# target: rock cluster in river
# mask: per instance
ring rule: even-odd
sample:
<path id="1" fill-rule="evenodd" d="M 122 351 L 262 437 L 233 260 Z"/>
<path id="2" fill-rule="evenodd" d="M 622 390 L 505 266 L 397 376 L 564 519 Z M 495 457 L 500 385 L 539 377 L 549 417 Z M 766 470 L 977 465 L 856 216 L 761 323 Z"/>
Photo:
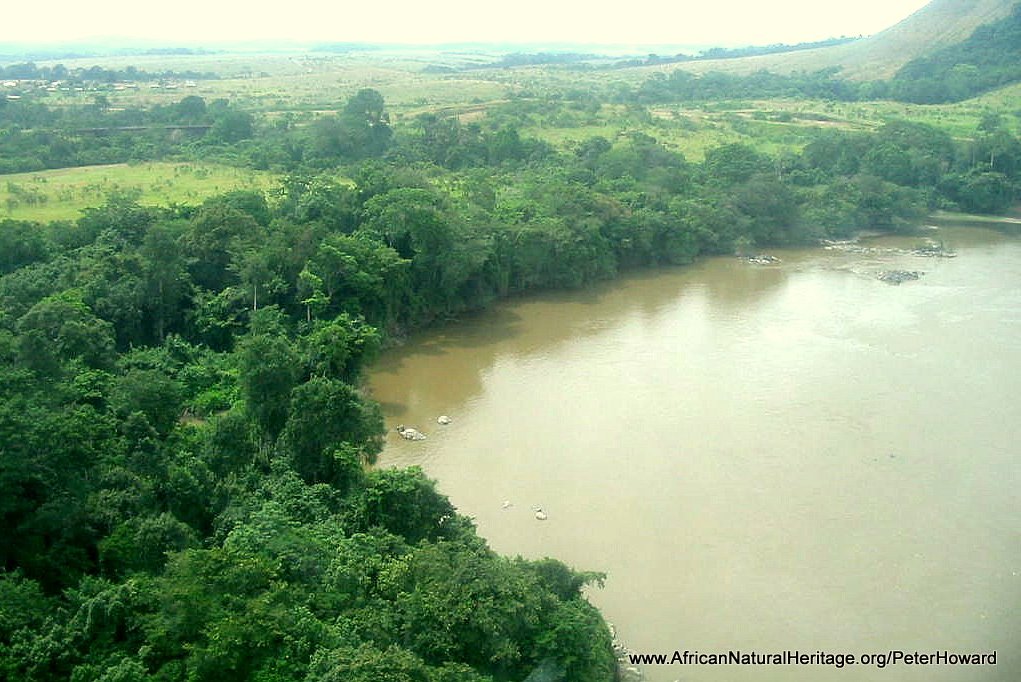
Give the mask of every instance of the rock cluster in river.
<path id="1" fill-rule="evenodd" d="M 889 284 L 898 285 L 904 282 L 916 280 L 925 273 L 918 271 L 896 270 L 884 270 L 877 274 L 878 279 Z"/>
<path id="2" fill-rule="evenodd" d="M 902 255 L 923 257 L 956 258 L 956 252 L 946 249 L 942 242 L 928 239 L 922 244 L 914 248 L 906 249 L 866 246 L 854 240 L 844 241 L 822 240 L 822 246 L 828 250 L 836 250 L 854 254 L 883 256 L 892 255 Z"/>
<path id="3" fill-rule="evenodd" d="M 614 654 L 617 660 L 618 678 L 619 682 L 644 682 L 645 678 L 644 674 L 640 668 L 632 664 L 629 658 L 631 652 L 626 645 L 622 643 L 618 636 L 615 628 L 612 623 L 608 623 L 611 636 L 612 646 Z"/>

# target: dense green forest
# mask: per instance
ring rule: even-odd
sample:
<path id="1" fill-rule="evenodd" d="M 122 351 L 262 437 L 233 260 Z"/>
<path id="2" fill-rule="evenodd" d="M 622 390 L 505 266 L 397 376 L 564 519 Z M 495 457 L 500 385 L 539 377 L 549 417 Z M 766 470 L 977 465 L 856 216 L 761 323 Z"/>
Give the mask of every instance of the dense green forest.
<path id="1" fill-rule="evenodd" d="M 147 209 L 119 196 L 71 224 L 0 223 L 4 260 L 0 314 L 0 473 L 4 570 L 0 580 L 0 675 L 11 680 L 520 680 L 538 669 L 549 679 L 611 680 L 615 670 L 608 629 L 580 591 L 601 575 L 574 572 L 555 560 L 527 561 L 496 557 L 419 470 L 366 470 L 383 442 L 381 413 L 358 390 L 359 373 L 380 346 L 381 329 L 405 319 L 421 319 L 455 305 L 448 284 L 466 277 L 445 260 L 449 248 L 461 259 L 469 247 L 451 246 L 450 208 L 424 187 L 385 187 L 381 168 L 366 169 L 363 194 L 313 178 L 291 178 L 273 206 L 257 193 L 230 193 L 192 209 Z"/>
<path id="2" fill-rule="evenodd" d="M 559 148 L 521 133 L 528 117 L 572 114 L 578 103 L 562 98 L 513 100 L 491 107 L 483 122 L 424 112 L 393 125 L 382 94 L 365 88 L 335 112 L 302 120 L 258 115 L 229 102 L 189 96 L 172 105 L 117 109 L 98 97 L 87 105 L 52 107 L 42 98 L 0 99 L 0 172 L 149 159 L 208 159 L 280 172 L 284 179 L 274 193 L 228 192 L 196 205 L 140 206 L 130 194 L 115 194 L 71 223 L 0 220 L 0 490 L 3 572 L 0 576 L 0 677 L 21 680 L 521 680 L 537 670 L 546 680 L 613 680 L 615 665 L 608 628 L 581 592 L 603 578 L 553 561 L 497 557 L 420 470 L 372 470 L 385 436 L 380 410 L 360 391 L 360 374 L 383 345 L 413 329 L 484 307 L 499 298 L 540 289 L 577 287 L 635 267 L 690 263 L 696 258 L 849 236 L 862 229 L 906 231 L 934 207 L 999 212 L 1015 201 L 1021 179 L 1021 144 L 999 116 L 989 115 L 965 142 L 926 124 L 892 119 L 876 131 L 817 130 L 801 151 L 769 155 L 739 143 L 712 148 L 696 163 L 643 132 L 587 139 Z M 639 89 L 647 101 L 668 101 L 693 81 L 678 72 Z"/>

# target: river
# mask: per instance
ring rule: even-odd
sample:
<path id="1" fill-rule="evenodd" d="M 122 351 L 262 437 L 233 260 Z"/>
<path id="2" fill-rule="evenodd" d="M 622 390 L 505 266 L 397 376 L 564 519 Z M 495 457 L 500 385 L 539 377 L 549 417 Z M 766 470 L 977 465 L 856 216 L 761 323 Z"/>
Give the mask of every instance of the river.
<path id="1" fill-rule="evenodd" d="M 928 234 L 958 253 L 955 259 L 910 254 L 920 237 L 883 238 L 865 241 L 872 251 L 820 249 L 777 251 L 781 264 L 755 265 L 736 258 L 709 258 L 689 267 L 644 271 L 582 291 L 550 293 L 509 301 L 483 313 L 415 336 L 383 356 L 369 376 L 369 388 L 383 408 L 390 431 L 380 465 L 420 465 L 499 553 L 534 558 L 552 555 L 578 568 L 606 572 L 606 587 L 587 592 L 632 651 L 647 653 L 752 651 L 761 652 L 997 652 L 997 666 L 792 667 L 642 666 L 648 680 L 689 682 L 821 680 L 1021 681 L 1021 240 L 982 228 L 945 226 Z M 874 276 L 888 268 L 925 272 L 918 280 L 892 285 Z M 419 428 L 428 440 L 407 442 L 392 432 L 398 422 Z M 535 520 L 535 506 L 547 512 L 548 521 Z M 448 426 L 436 424 L 441 413 L 453 418 Z"/>

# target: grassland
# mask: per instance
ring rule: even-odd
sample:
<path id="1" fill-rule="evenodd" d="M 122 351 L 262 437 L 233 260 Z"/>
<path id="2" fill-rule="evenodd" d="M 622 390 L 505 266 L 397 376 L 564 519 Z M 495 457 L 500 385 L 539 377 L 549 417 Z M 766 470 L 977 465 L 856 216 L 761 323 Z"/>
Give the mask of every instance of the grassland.
<path id="1" fill-rule="evenodd" d="M 595 93 L 602 103 L 649 76 L 651 69 L 582 70 L 553 66 L 528 66 L 517 68 L 479 68 L 496 59 L 493 54 L 420 50 L 363 51 L 345 54 L 293 52 L 102 58 L 63 62 L 69 67 L 99 65 L 114 69 L 130 65 L 152 72 L 165 70 L 218 73 L 220 78 L 196 81 L 188 87 L 144 87 L 104 93 L 112 106 L 130 107 L 173 103 L 190 94 L 210 100 L 226 98 L 266 119 L 293 114 L 298 122 L 338 109 L 359 89 L 369 87 L 381 91 L 396 126 L 426 111 L 482 124 L 508 106 L 550 103 L 549 111 L 513 117 L 523 134 L 537 137 L 563 149 L 596 135 L 615 140 L 635 131 L 650 135 L 694 161 L 700 161 L 708 148 L 739 141 L 767 153 L 799 150 L 821 129 L 870 130 L 895 117 L 931 124 L 962 140 L 973 137 L 983 116 L 996 111 L 1016 134 L 1021 133 L 1021 85 L 1010 86 L 964 103 L 941 105 L 917 105 L 889 102 L 853 103 L 797 99 L 719 102 L 699 105 L 657 105 L 650 108 L 620 104 L 573 108 L 560 97 L 573 93 Z M 100 204 L 111 190 L 138 191 L 144 204 L 195 203 L 214 193 L 240 187 L 265 189 L 275 183 L 273 175 L 209 164 L 149 163 L 52 171 L 0 177 L 0 216 L 41 220 L 74 219 L 83 208 Z M 96 93 L 58 94 L 46 98 L 49 105 L 88 103 Z M 979 11 L 1000 11 L 994 0 L 974 0 Z"/>
<path id="2" fill-rule="evenodd" d="M 621 106 L 603 106 L 597 113 L 560 121 L 553 119 L 534 124 L 523 131 L 561 147 L 568 147 L 596 134 L 612 141 L 631 132 L 644 133 L 683 153 L 689 160 L 700 161 L 706 150 L 722 144 L 740 142 L 767 153 L 799 150 L 812 139 L 814 132 L 821 129 L 872 130 L 893 119 L 903 119 L 925 123 L 944 130 L 959 141 L 973 138 L 983 117 L 991 112 L 1005 114 L 1004 123 L 1017 134 L 1021 132 L 1021 85 L 1016 85 L 962 103 L 942 105 L 918 105 L 884 101 L 855 103 L 800 99 L 777 99 L 746 101 L 727 101 L 696 105 L 660 105 L 651 107 L 645 115 L 633 108 Z"/>
<path id="3" fill-rule="evenodd" d="M 56 220 L 74 220 L 86 208 L 101 205 L 110 193 L 120 191 L 136 194 L 143 205 L 197 204 L 207 197 L 235 189 L 267 190 L 276 184 L 276 178 L 273 174 L 210 164 L 184 163 L 146 163 L 137 165 L 120 164 L 62 169 L 0 176 L 0 217 L 44 222 Z"/>
<path id="4" fill-rule="evenodd" d="M 373 88 L 382 93 L 395 122 L 425 112 L 454 115 L 469 110 L 477 117 L 489 107 L 506 102 L 509 98 L 530 99 L 556 98 L 574 92 L 595 94 L 600 101 L 609 101 L 624 88 L 634 87 L 657 71 L 680 68 L 700 71 L 746 69 L 739 64 L 757 64 L 756 68 L 773 68 L 770 61 L 756 62 L 751 58 L 650 67 L 582 70 L 555 66 L 527 66 L 515 68 L 475 68 L 497 59 L 495 54 L 431 51 L 425 48 L 384 50 L 341 54 L 292 52 L 94 58 L 59 62 L 71 67 L 99 65 L 116 69 L 130 65 L 153 72 L 165 70 L 217 73 L 220 78 L 195 81 L 187 87 L 148 87 L 103 93 L 114 108 L 174 103 L 187 95 L 198 95 L 210 101 L 224 97 L 247 110 L 270 116 L 287 113 L 309 115 L 336 111 L 360 88 Z M 760 111 L 759 116 L 780 112 L 774 123 L 788 123 L 787 127 L 818 125 L 872 126 L 892 116 L 936 124 L 957 137 L 968 137 L 985 111 L 1021 112 L 1021 86 L 1009 88 L 957 105 L 923 106 L 888 102 L 858 103 L 782 100 L 748 103 L 724 103 L 709 110 L 714 124 L 730 127 L 724 119 L 729 113 L 747 118 Z M 591 126 L 621 129 L 631 125 L 626 121 L 547 126 L 536 134 L 555 142 L 587 133 L 584 129 L 570 133 L 566 128 Z M 986 20 L 1002 10 L 1003 0 L 969 0 L 970 14 L 959 8 L 958 13 Z M 50 105 L 89 103 L 95 93 L 58 94 L 46 99 Z M 919 35 L 927 35 L 932 16 L 923 13 L 902 23 Z M 813 50 L 769 56 L 760 59 L 802 59 Z M 685 113 L 706 122 L 705 108 L 687 106 Z M 711 140 L 742 138 L 741 130 L 708 136 Z M 694 151 L 706 144 L 697 139 L 677 143 Z M 933 3 L 925 12 L 951 11 L 939 3 Z M 825 67 L 824 63 L 809 62 L 802 71 Z M 829 50 L 860 44 L 853 43 L 822 49 Z M 794 117 L 792 121 L 782 121 L 788 114 Z"/>
<path id="5" fill-rule="evenodd" d="M 71 68 L 99 65 L 108 68 L 123 68 L 130 65 L 152 72 L 168 71 L 218 74 L 216 79 L 198 79 L 184 89 L 178 85 L 143 87 L 136 90 L 111 91 L 103 93 L 113 107 L 148 106 L 173 103 L 188 95 L 200 96 L 208 101 L 227 99 L 250 111 L 264 113 L 336 111 L 361 88 L 374 88 L 384 95 L 391 113 L 399 116 L 406 111 L 501 99 L 516 88 L 512 85 L 492 77 L 493 72 L 430 73 L 430 67 L 454 67 L 477 64 L 486 60 L 481 56 L 400 50 L 346 54 L 282 52 L 162 57 L 114 57 L 46 62 L 42 64 L 63 64 Z M 53 95 L 48 103 L 56 105 L 72 105 L 90 102 L 93 92 Z"/>

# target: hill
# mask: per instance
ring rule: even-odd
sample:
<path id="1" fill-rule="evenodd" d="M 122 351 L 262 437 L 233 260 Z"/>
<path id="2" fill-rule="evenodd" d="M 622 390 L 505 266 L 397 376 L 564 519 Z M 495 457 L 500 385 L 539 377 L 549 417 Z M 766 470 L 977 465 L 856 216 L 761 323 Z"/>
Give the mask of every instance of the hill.
<path id="1" fill-rule="evenodd" d="M 705 60 L 664 67 L 644 67 L 638 70 L 649 72 L 682 69 L 696 73 L 717 72 L 747 74 L 766 69 L 778 73 L 807 72 L 834 67 L 839 69 L 839 75 L 854 80 L 886 79 L 893 76 L 903 65 L 934 50 L 964 41 L 980 26 L 1009 16 L 1017 2 L 1013 0 L 935 0 L 889 29 L 857 41 L 815 49 L 726 60 Z"/>
<path id="2" fill-rule="evenodd" d="M 898 71 L 891 84 L 898 99 L 919 103 L 935 103 L 961 100 L 1006 84 L 1021 81 L 1021 5 L 1017 5 L 1009 17 L 979 27 L 965 41 L 933 50 L 908 63 Z"/>

